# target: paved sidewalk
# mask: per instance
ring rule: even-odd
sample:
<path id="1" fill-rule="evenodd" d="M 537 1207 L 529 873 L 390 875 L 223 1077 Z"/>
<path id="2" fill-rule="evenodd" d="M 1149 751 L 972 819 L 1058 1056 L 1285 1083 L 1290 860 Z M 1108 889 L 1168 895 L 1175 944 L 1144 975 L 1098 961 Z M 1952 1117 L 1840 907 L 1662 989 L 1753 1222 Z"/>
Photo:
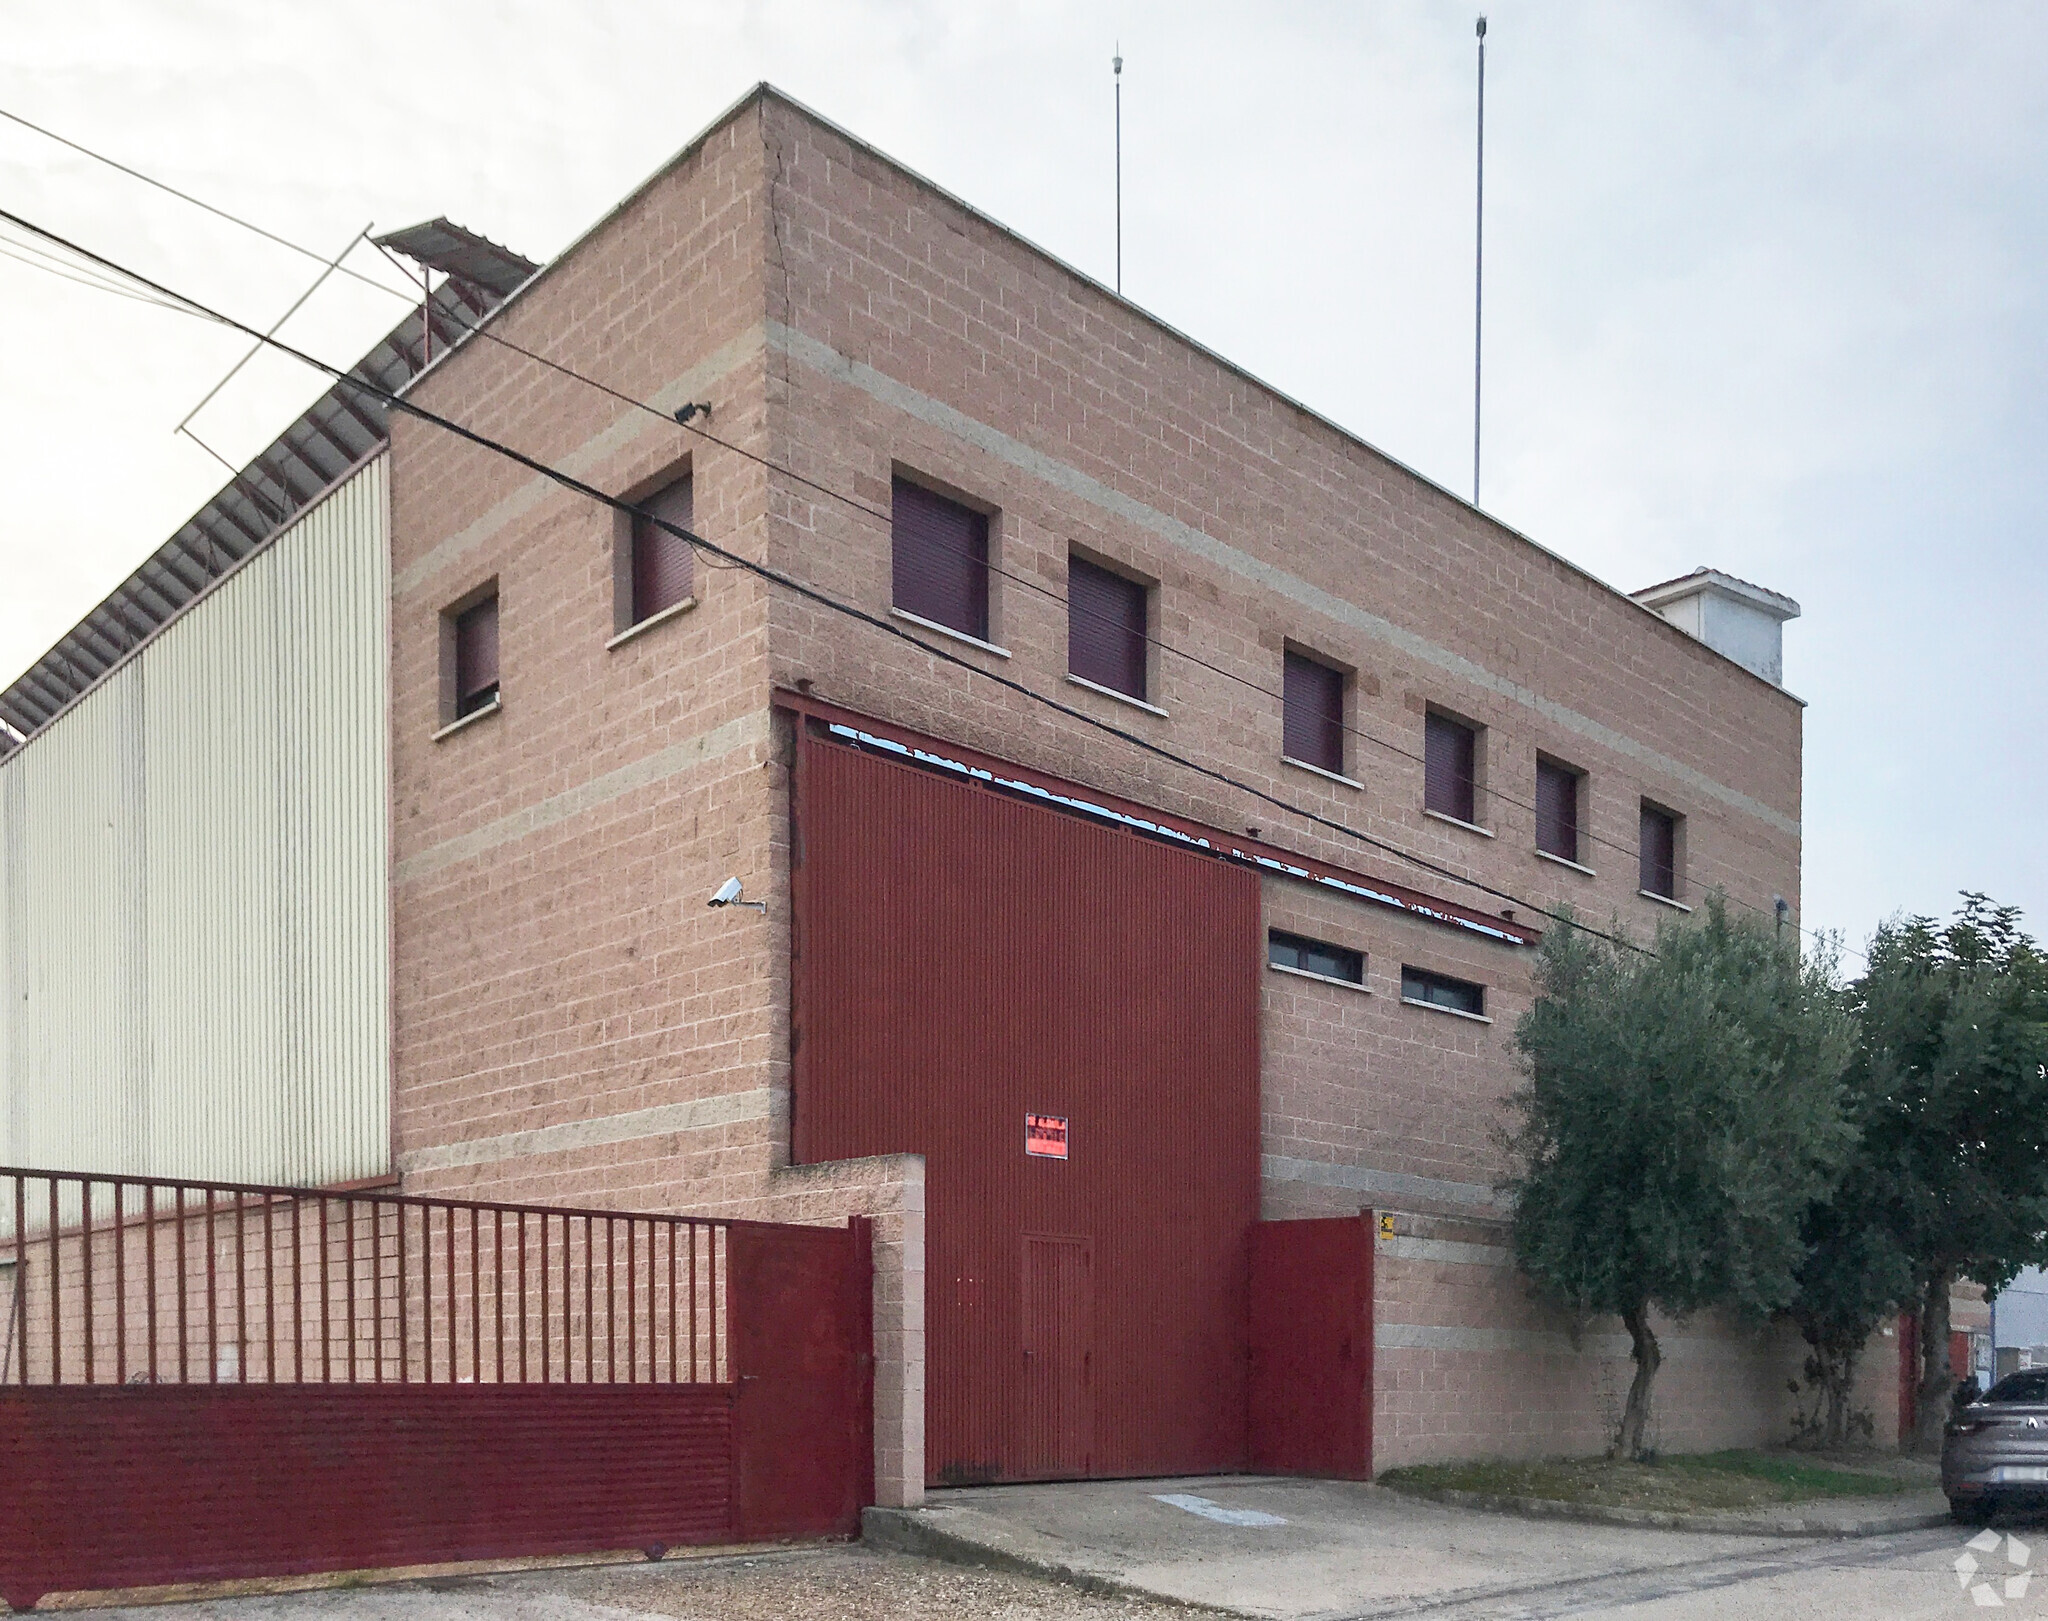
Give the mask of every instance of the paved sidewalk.
<path id="1" fill-rule="evenodd" d="M 933 1492 L 922 1510 L 869 1510 L 868 1544 L 1047 1574 L 1105 1591 L 1146 1593 L 1243 1615 L 1305 1621 L 1519 1592 L 1628 1572 L 1672 1569 L 1781 1547 L 1780 1537 L 1527 1519 L 1411 1498 L 1365 1484 L 1231 1476 L 1189 1479 L 1003 1487 Z"/>

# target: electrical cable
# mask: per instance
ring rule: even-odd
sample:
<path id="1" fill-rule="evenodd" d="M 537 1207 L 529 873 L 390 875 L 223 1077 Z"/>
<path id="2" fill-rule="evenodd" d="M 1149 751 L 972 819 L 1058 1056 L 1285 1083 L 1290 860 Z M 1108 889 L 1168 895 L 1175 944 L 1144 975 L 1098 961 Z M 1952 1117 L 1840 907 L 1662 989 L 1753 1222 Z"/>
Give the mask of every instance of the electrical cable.
<path id="1" fill-rule="evenodd" d="M 156 297 L 124 287 L 109 279 L 87 274 L 55 255 L 38 253 L 33 247 L 15 242 L 10 238 L 0 238 L 0 255 L 20 264 L 82 287 L 166 309 L 179 308 Z"/>
<path id="2" fill-rule="evenodd" d="M 673 426 L 678 426 L 716 445 L 887 524 L 892 514 L 722 437 L 694 422 L 685 422 L 651 404 L 479 325 L 467 334 L 495 344 Z M 319 253 L 0 107 L 0 116 L 77 152 L 329 268 L 338 268 Z M 1143 640 L 1161 651 L 1284 705 L 1284 695 L 1147 633 Z M 1107 623 L 1108 616 L 1070 603 L 1065 593 L 984 560 L 979 560 L 989 572 Z M 1338 723 L 1345 734 L 1426 768 L 1426 757 L 1392 740 L 1340 719 Z M 1583 827 L 1581 837 L 1639 863 L 1640 846 L 1626 844 Z M 1493 800 L 1535 814 L 1538 807 L 1495 786 L 1474 784 L 1475 790 Z M 410 304 L 417 298 L 341 264 L 340 272 Z M 1760 917 L 1775 918 L 1775 911 L 1723 891 L 1732 903 Z M 1824 943 L 1843 944 L 1822 933 L 1794 924 L 1798 932 Z M 733 567 L 706 557 L 712 567 Z"/>
<path id="3" fill-rule="evenodd" d="M 2 207 L 0 218 L 176 303 L 185 310 L 217 322 L 262 343 L 353 390 L 510 461 L 564 489 L 651 523 L 694 547 L 829 610 L 865 624 L 934 657 L 1166 761 L 1462 887 L 1471 889 L 1628 949 L 1648 954 L 1649 948 L 1548 908 L 1284 799 L 1103 720 L 916 637 L 894 623 L 772 567 L 735 553 L 526 453 L 369 382 L 80 245 Z"/>

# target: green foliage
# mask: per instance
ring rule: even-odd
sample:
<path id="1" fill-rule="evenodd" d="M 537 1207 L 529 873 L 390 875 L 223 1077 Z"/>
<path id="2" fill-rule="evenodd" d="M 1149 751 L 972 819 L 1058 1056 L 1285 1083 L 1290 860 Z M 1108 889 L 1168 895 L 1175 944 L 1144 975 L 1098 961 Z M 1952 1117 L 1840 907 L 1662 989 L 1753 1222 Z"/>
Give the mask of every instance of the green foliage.
<path id="1" fill-rule="evenodd" d="M 1667 1457 L 1649 1463 L 1584 1459 L 1478 1460 L 1383 1470 L 1377 1478 L 1382 1486 L 1425 1493 L 1446 1490 L 1607 1506 L 1709 1512 L 1836 1497 L 1895 1495 L 1908 1488 L 1908 1481 L 1897 1476 L 1824 1466 L 1782 1453 L 1741 1450 Z"/>
<path id="2" fill-rule="evenodd" d="M 1515 1032 L 1528 1083 L 1514 1095 L 1514 1250 L 1522 1269 L 1551 1295 L 1581 1312 L 1615 1313 L 1649 1304 L 1677 1317 L 1719 1305 L 1759 1318 L 1788 1304 L 1802 1254 L 1798 1224 L 1851 1144 L 1840 1108 L 1840 1078 L 1851 1055 L 1852 1031 L 1825 960 L 1801 964 L 1761 928 L 1731 919 L 1717 897 L 1698 919 L 1660 929 L 1653 955 L 1615 948 L 1576 928 L 1550 930 L 1536 971 L 1537 997 Z"/>
<path id="3" fill-rule="evenodd" d="M 2048 1258 L 2048 1030 L 2048 957 L 2019 928 L 2019 912 L 1968 893 L 1954 921 L 1942 929 L 1920 916 L 1885 924 L 1872 939 L 1868 970 L 1850 989 L 1864 1035 L 1849 1084 L 1858 1098 L 1876 1214 L 1924 1274 L 1944 1269 L 1996 1289 L 2023 1267 Z"/>
<path id="4" fill-rule="evenodd" d="M 1963 1276 L 1996 1290 L 2024 1266 L 2048 1260 L 2048 957 L 2020 928 L 2019 912 L 1966 892 L 1963 906 L 1946 927 L 1919 916 L 1884 924 L 1872 940 L 1868 970 L 1850 989 L 1863 1037 L 1848 1079 L 1862 1138 L 1846 1216 L 1881 1231 L 1883 1244 L 1907 1258 L 1913 1270 L 1927 1348 L 1921 1387 L 1923 1443 L 1937 1434 L 1948 1384 L 1946 1345 L 1948 1286 Z"/>
<path id="5" fill-rule="evenodd" d="M 1514 1036 L 1527 1081 L 1511 1098 L 1513 1249 L 1521 1268 L 1546 1294 L 1582 1313 L 1620 1314 L 1634 1336 L 1637 1376 L 1616 1446 L 1639 1455 L 1658 1352 L 1645 1320 L 1648 1307 L 1680 1318 L 1713 1306 L 1759 1319 L 1789 1304 L 1802 1258 L 1801 1219 L 1828 1188 L 1854 1137 L 1842 1114 L 1840 1079 L 1852 1055 L 1853 1029 L 1826 957 L 1802 963 L 1761 926 L 1732 919 L 1718 895 L 1695 918 L 1660 929 L 1653 954 L 1612 946 L 1572 926 L 1549 931 L 1536 970 L 1536 997 Z"/>

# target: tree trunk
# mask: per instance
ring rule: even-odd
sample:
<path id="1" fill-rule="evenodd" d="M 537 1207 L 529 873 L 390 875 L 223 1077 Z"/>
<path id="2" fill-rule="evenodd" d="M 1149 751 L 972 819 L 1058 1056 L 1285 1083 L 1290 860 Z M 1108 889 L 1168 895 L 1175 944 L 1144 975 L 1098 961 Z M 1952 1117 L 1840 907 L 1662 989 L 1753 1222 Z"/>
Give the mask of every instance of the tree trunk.
<path id="1" fill-rule="evenodd" d="M 1860 1345 L 1834 1345 L 1819 1354 L 1826 1405 L 1824 1443 L 1830 1450 L 1839 1450 L 1849 1445 L 1849 1421 Z"/>
<path id="2" fill-rule="evenodd" d="M 1939 1452 L 1954 1382 L 1949 1361 L 1951 1271 L 1945 1267 L 1926 1282 L 1920 1304 L 1918 1353 L 1920 1377 L 1917 1393 L 1914 1431 L 1909 1450 L 1922 1453 Z"/>
<path id="3" fill-rule="evenodd" d="M 1622 1311 L 1622 1319 L 1632 1339 L 1632 1357 L 1636 1366 L 1619 1430 L 1610 1455 L 1633 1461 L 1640 1460 L 1645 1454 L 1644 1437 L 1650 1407 L 1651 1389 L 1661 1358 L 1657 1341 L 1649 1326 L 1647 1305 L 1638 1305 Z"/>

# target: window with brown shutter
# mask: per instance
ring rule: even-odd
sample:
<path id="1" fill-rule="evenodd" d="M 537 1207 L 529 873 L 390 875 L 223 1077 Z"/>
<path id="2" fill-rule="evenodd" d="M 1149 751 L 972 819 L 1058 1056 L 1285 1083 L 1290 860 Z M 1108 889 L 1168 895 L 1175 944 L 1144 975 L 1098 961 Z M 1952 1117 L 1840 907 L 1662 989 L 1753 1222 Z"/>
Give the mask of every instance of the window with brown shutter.
<path id="1" fill-rule="evenodd" d="M 1342 776 L 1345 756 L 1343 714 L 1344 675 L 1341 671 L 1302 654 L 1290 651 L 1284 654 L 1283 687 L 1283 752 L 1286 757 Z"/>
<path id="2" fill-rule="evenodd" d="M 1678 899 L 1677 847 L 1678 818 L 1644 801 L 1641 807 L 1639 841 L 1641 889 L 1650 895 L 1673 900 Z"/>
<path id="3" fill-rule="evenodd" d="M 1144 702 L 1147 697 L 1147 586 L 1078 557 L 1070 557 L 1068 583 L 1070 674 Z"/>
<path id="4" fill-rule="evenodd" d="M 692 481 L 687 475 L 635 503 L 646 515 L 632 515 L 628 626 L 638 624 L 691 598 L 694 585 L 694 552 L 689 543 L 661 524 L 684 530 L 693 529 Z"/>
<path id="5" fill-rule="evenodd" d="M 988 516 L 898 477 L 892 485 L 892 602 L 900 610 L 983 642 L 989 638 Z"/>
<path id="6" fill-rule="evenodd" d="M 458 613 L 454 625 L 454 718 L 460 719 L 492 704 L 499 696 L 499 629 L 497 597 L 492 594 Z"/>
<path id="7" fill-rule="evenodd" d="M 1538 851 L 1577 864 L 1580 859 L 1580 774 L 1567 766 L 1539 757 L 1537 764 L 1536 793 L 1536 843 Z"/>
<path id="8" fill-rule="evenodd" d="M 1426 715 L 1425 742 L 1425 808 L 1469 824 L 1476 824 L 1477 730 L 1432 710 Z"/>

